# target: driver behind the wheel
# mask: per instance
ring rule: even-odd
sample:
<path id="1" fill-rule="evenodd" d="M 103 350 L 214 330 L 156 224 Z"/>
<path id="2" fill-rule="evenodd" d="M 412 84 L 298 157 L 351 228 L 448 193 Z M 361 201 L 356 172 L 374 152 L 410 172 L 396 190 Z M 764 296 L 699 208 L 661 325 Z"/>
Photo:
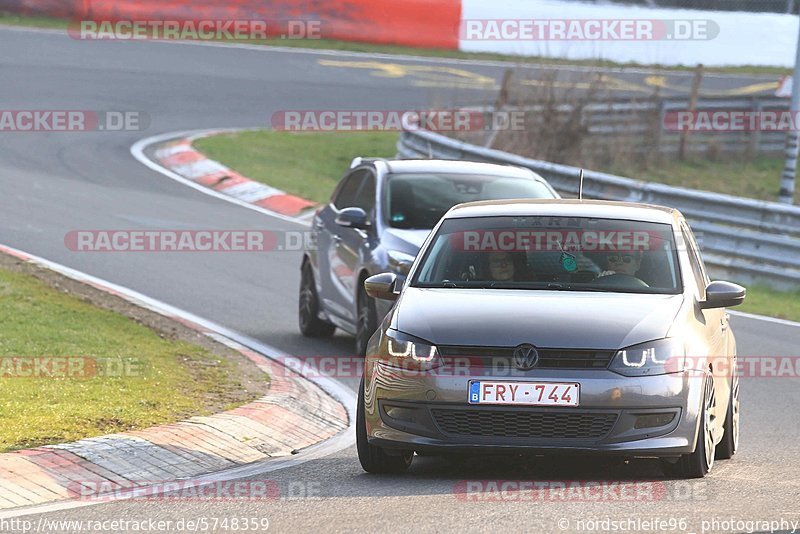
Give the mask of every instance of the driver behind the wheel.
<path id="1" fill-rule="evenodd" d="M 622 274 L 632 276 L 636 276 L 641 266 L 643 251 L 634 251 L 632 252 L 611 252 L 606 255 L 606 261 L 605 270 L 598 275 L 600 277 L 618 274 Z"/>
<path id="2" fill-rule="evenodd" d="M 489 253 L 485 259 L 487 269 L 484 271 L 490 281 L 523 281 L 527 279 L 527 275 L 526 256 L 524 252 L 516 251 L 507 252 L 501 251 Z"/>

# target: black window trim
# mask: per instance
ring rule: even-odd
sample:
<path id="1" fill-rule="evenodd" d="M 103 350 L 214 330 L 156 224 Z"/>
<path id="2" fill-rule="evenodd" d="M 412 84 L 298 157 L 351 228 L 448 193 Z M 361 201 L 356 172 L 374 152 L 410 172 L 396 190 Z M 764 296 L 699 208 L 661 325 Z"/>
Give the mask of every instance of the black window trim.
<path id="1" fill-rule="evenodd" d="M 681 224 L 682 236 L 687 248 L 687 254 L 697 290 L 697 298 L 702 301 L 706 298 L 706 286 L 710 282 L 701 256 L 697 247 L 696 240 L 693 233 L 687 223 L 684 220 Z M 697 281 L 697 276 L 692 267 L 695 263 L 698 267 L 701 279 Z"/>

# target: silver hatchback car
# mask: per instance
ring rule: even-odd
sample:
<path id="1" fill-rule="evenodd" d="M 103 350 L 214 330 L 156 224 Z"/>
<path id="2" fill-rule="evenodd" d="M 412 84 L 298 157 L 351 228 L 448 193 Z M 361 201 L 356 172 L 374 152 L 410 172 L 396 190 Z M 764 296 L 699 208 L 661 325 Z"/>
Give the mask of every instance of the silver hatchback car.
<path id="1" fill-rule="evenodd" d="M 701 478 L 711 470 L 715 459 L 729 459 L 738 448 L 739 388 L 735 371 L 736 343 L 724 308 L 742 303 L 746 289 L 732 283 L 709 280 L 694 237 L 683 216 L 675 209 L 619 202 L 567 200 L 520 200 L 463 203 L 448 212 L 425 241 L 401 289 L 393 272 L 374 275 L 365 281 L 366 292 L 372 297 L 397 301 L 369 342 L 357 413 L 357 447 L 361 465 L 368 472 L 398 472 L 409 468 L 415 452 L 514 451 L 621 454 L 628 457 L 660 457 L 667 475 Z"/>

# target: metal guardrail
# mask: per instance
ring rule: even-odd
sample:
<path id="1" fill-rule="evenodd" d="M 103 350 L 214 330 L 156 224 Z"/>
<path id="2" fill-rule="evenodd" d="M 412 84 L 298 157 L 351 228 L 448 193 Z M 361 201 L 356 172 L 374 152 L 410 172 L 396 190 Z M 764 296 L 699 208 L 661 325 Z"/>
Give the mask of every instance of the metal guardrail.
<path id="1" fill-rule="evenodd" d="M 684 134 L 678 126 L 678 113 L 686 111 L 691 107 L 686 99 L 652 97 L 637 101 L 626 100 L 574 103 L 567 102 L 552 106 L 534 103 L 528 104 L 521 103 L 526 95 L 522 94 L 515 97 L 521 102 L 503 107 L 505 111 L 526 111 L 529 131 L 549 131 L 554 123 L 559 124 L 574 123 L 582 125 L 582 151 L 604 153 L 609 145 L 609 139 L 614 139 L 619 146 L 638 153 L 657 151 L 666 155 L 677 154 Z M 712 151 L 725 153 L 774 154 L 785 151 L 786 132 L 778 127 L 777 116 L 773 127 L 755 128 L 737 128 L 703 131 L 704 123 L 700 120 L 715 112 L 726 112 L 730 116 L 740 114 L 766 121 L 764 112 L 782 113 L 789 110 L 789 99 L 759 95 L 743 97 L 700 97 L 695 104 L 695 122 L 700 122 L 688 138 L 686 149 L 691 152 L 699 153 Z"/>
<path id="2" fill-rule="evenodd" d="M 764 283 L 779 289 L 797 289 L 800 285 L 800 207 L 639 181 L 628 178 L 592 171 L 584 171 L 584 198 L 628 201 L 660 205 L 676 208 L 682 212 L 698 235 L 705 261 L 714 276 L 729 278 L 745 283 Z M 564 196 L 577 196 L 579 168 L 531 159 L 497 150 L 483 148 L 427 131 L 402 132 L 397 145 L 398 157 L 408 159 L 429 158 L 477 161 L 514 165 L 531 169 L 549 181 Z"/>
<path id="3" fill-rule="evenodd" d="M 644 146 L 646 150 L 657 150 L 662 153 L 673 154 L 678 152 L 682 135 L 676 124 L 671 125 L 673 129 L 667 128 L 667 118 L 676 121 L 676 113 L 689 110 L 689 101 L 680 99 L 664 98 L 654 102 L 613 106 L 598 104 L 586 107 L 586 114 L 591 116 L 588 135 L 630 135 L 654 138 L 649 140 L 655 147 Z M 776 128 L 772 130 L 717 131 L 709 132 L 696 131 L 690 136 L 687 149 L 693 152 L 704 152 L 714 149 L 721 152 L 738 153 L 749 152 L 753 154 L 778 153 L 785 150 L 786 132 Z M 789 101 L 785 98 L 759 96 L 728 98 L 699 98 L 694 107 L 697 113 L 721 111 L 729 113 L 743 112 L 758 116 L 764 111 L 780 112 L 789 110 Z M 656 136 L 650 135 L 654 127 L 661 129 Z M 659 122 L 654 125 L 651 116 L 655 112 Z"/>

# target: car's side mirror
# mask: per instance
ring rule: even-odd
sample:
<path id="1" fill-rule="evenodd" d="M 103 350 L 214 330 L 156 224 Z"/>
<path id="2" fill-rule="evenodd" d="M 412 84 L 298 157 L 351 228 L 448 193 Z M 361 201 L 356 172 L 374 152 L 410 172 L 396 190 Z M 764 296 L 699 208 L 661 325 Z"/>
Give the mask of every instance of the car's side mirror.
<path id="1" fill-rule="evenodd" d="M 746 290 L 745 288 L 736 284 L 725 281 L 712 281 L 706 288 L 706 297 L 705 301 L 700 302 L 700 308 L 704 309 L 708 309 L 737 306 L 745 300 Z"/>
<path id="2" fill-rule="evenodd" d="M 366 292 L 370 297 L 375 298 L 394 301 L 398 298 L 399 294 L 396 290 L 397 280 L 397 276 L 393 273 L 380 273 L 367 278 L 364 282 L 364 287 Z"/>
<path id="3" fill-rule="evenodd" d="M 369 219 L 367 213 L 362 208 L 356 207 L 348 207 L 341 210 L 334 220 L 336 224 L 343 227 L 366 230 L 370 225 Z"/>

